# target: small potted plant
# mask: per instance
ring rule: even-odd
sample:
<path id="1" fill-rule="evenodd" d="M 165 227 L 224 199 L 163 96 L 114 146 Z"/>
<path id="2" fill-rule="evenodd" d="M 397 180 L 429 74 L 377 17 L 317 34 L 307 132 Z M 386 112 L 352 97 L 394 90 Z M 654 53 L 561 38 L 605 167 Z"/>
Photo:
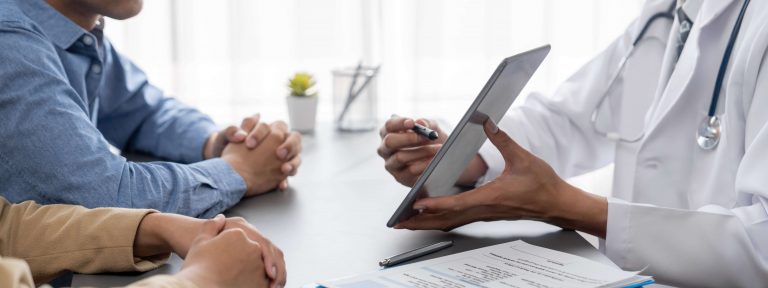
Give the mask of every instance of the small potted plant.
<path id="1" fill-rule="evenodd" d="M 290 93 L 287 98 L 289 119 L 292 130 L 304 133 L 311 133 L 314 131 L 317 107 L 318 104 L 317 93 L 314 88 L 315 84 L 314 78 L 311 74 L 303 72 L 297 72 L 288 82 L 288 86 Z"/>

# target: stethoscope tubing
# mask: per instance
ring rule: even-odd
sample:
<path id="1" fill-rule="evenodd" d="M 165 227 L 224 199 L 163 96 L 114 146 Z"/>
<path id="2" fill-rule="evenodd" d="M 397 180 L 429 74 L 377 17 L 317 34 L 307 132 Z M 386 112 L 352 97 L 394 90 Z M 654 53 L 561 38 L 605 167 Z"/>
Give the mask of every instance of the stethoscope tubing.
<path id="1" fill-rule="evenodd" d="M 631 138 L 624 138 L 617 132 L 608 132 L 600 131 L 597 127 L 597 120 L 599 109 L 607 98 L 611 88 L 622 72 L 629 59 L 633 54 L 638 44 L 642 40 L 649 29 L 656 21 L 661 19 L 674 20 L 674 15 L 673 13 L 676 6 L 676 0 L 675 0 L 666 11 L 653 14 L 646 22 L 643 27 L 633 41 L 629 51 L 620 59 L 616 69 L 609 79 L 608 84 L 591 116 L 591 121 L 594 131 L 611 140 L 618 141 L 628 142 L 632 143 L 641 140 L 645 134 L 644 132 L 638 136 Z"/>
<path id="2" fill-rule="evenodd" d="M 618 67 L 615 73 L 611 76 L 603 96 L 598 103 L 591 116 L 592 125 L 594 130 L 608 139 L 627 142 L 636 142 L 644 137 L 645 132 L 641 133 L 639 137 L 627 139 L 621 137 L 618 132 L 608 132 L 600 131 L 597 127 L 597 114 L 599 109 L 603 104 L 608 95 L 613 84 L 618 78 L 623 70 L 626 63 L 633 54 L 636 47 L 643 38 L 650 26 L 659 19 L 665 19 L 674 20 L 674 12 L 676 5 L 676 0 L 672 4 L 666 11 L 656 13 L 649 18 L 634 40 L 629 50 L 625 56 L 620 59 Z M 701 147 L 707 149 L 714 148 L 720 136 L 719 121 L 716 113 L 723 83 L 734 47 L 750 0 L 744 0 L 738 16 L 733 28 L 721 61 L 711 99 L 708 111 L 707 123 L 709 123 L 709 129 L 713 131 L 717 129 L 717 133 L 712 134 L 709 138 L 714 138 L 715 145 L 708 148 Z M 711 127 L 712 123 L 716 123 L 718 127 Z"/>
<path id="3" fill-rule="evenodd" d="M 738 36 L 743 19 L 746 13 L 746 10 L 751 0 L 745 0 L 733 28 L 725 51 L 722 58 L 715 84 L 708 112 L 708 116 L 711 117 L 715 116 L 718 104 L 719 97 L 721 93 L 722 86 L 727 70 L 735 43 Z"/>

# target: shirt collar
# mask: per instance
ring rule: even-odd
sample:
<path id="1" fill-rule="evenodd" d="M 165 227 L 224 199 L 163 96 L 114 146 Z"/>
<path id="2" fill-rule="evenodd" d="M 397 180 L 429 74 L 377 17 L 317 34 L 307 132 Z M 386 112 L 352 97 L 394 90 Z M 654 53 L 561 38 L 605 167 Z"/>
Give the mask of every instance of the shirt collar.
<path id="1" fill-rule="evenodd" d="M 684 2 L 680 4 L 685 12 L 691 19 L 695 19 L 697 17 L 701 7 L 703 1 L 699 0 L 686 0 L 681 2 Z"/>
<path id="2" fill-rule="evenodd" d="M 88 32 L 76 24 L 68 18 L 60 13 L 43 0 L 18 0 L 21 5 L 22 9 L 27 16 L 37 24 L 54 44 L 63 49 L 67 49 L 71 46 L 83 35 Z"/>

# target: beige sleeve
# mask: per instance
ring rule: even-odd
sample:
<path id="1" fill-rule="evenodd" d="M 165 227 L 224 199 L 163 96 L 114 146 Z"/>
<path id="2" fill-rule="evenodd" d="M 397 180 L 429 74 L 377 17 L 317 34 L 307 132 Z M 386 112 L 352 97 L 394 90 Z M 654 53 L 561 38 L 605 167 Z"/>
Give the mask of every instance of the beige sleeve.
<path id="1" fill-rule="evenodd" d="M 31 288 L 35 287 L 28 265 L 23 260 L 5 257 L 0 257 L 0 287 L 15 288 Z"/>
<path id="2" fill-rule="evenodd" d="M 157 275 L 132 284 L 126 288 L 190 288 L 196 288 L 197 286 L 191 282 L 171 275 Z"/>
<path id="3" fill-rule="evenodd" d="M 87 209 L 81 206 L 65 205 L 40 205 L 30 201 L 17 204 L 11 204 L 0 196 L 0 254 L 21 259 L 27 262 L 35 281 L 43 284 L 65 270 L 81 273 L 118 272 L 129 271 L 147 271 L 155 268 L 166 261 L 169 255 L 162 255 L 149 259 L 133 258 L 133 243 L 139 225 L 144 216 L 155 211 L 148 210 L 113 208 Z"/>
<path id="4" fill-rule="evenodd" d="M 19 259 L 4 257 L 0 257 L 0 287 L 7 288 L 33 288 L 35 287 L 29 267 L 25 261 Z M 178 278 L 171 275 L 157 275 L 152 277 L 145 279 L 127 286 L 127 288 L 198 288 L 195 284 L 184 279 Z"/>

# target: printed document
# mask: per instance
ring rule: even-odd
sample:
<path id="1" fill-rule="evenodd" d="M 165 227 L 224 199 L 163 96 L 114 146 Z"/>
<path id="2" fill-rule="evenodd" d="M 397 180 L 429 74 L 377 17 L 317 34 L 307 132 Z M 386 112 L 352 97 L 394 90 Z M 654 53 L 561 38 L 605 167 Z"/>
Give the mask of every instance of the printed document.
<path id="1" fill-rule="evenodd" d="M 490 288 L 529 287 L 541 288 L 546 287 L 634 287 L 653 283 L 653 278 L 638 275 L 638 272 L 629 272 L 581 257 L 537 246 L 519 240 L 512 242 L 496 245 L 402 266 L 377 271 L 372 273 L 329 281 L 321 282 L 323 287 L 355 288 L 417 287 L 422 288 L 443 288 L 486 287 Z"/>

